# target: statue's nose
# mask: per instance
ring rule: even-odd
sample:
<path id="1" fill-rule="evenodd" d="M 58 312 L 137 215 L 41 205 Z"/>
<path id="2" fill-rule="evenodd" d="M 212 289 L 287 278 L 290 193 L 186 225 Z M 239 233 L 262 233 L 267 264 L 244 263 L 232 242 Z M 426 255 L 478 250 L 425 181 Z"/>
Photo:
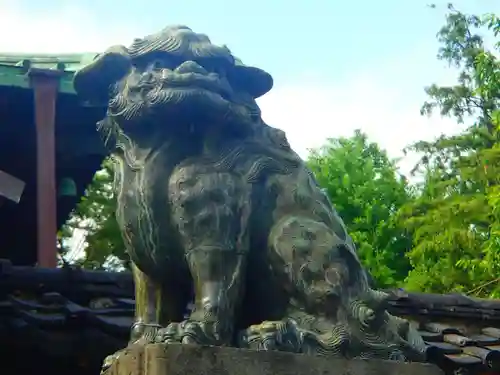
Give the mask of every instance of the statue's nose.
<path id="1" fill-rule="evenodd" d="M 204 74 L 208 74 L 208 72 L 200 65 L 193 61 L 185 61 L 175 69 L 175 72 L 180 73 L 193 73 Z"/>

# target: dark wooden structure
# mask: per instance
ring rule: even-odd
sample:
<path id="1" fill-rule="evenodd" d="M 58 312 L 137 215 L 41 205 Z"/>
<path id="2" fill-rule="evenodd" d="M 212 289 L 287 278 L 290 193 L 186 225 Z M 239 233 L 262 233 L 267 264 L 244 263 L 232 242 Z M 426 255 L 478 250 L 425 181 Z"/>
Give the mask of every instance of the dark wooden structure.
<path id="1" fill-rule="evenodd" d="M 7 200 L 0 210 L 0 257 L 11 259 L 14 264 L 56 267 L 56 230 L 66 219 L 102 161 L 104 152 L 95 130 L 95 123 L 102 115 L 103 108 L 89 108 L 78 102 L 73 90 L 72 77 L 75 70 L 87 60 L 91 60 L 96 54 L 51 56 L 45 55 L 0 55 L 0 170 L 5 172 L 25 182 L 25 190 L 18 205 Z M 62 195 L 59 188 L 64 182 L 73 184 L 76 190 L 74 195 Z"/>

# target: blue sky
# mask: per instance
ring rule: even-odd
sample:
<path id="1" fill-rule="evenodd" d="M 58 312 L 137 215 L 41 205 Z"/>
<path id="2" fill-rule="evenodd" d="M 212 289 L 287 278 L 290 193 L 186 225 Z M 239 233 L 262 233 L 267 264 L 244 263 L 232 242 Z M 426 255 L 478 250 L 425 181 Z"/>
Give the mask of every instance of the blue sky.
<path id="1" fill-rule="evenodd" d="M 436 1 L 438 10 L 429 9 L 425 0 L 340 1 L 336 0 L 265 0 L 239 1 L 217 0 L 149 1 L 145 2 L 120 0 L 0 0 L 0 51 L 25 52 L 64 52 L 99 51 L 111 44 L 121 43 L 128 44 L 132 38 L 154 32 L 168 24 L 186 24 L 196 31 L 206 33 L 214 42 L 227 44 L 235 54 L 247 63 L 256 65 L 270 72 L 275 77 L 275 89 L 259 100 L 266 122 L 286 130 L 293 147 L 306 157 L 307 148 L 320 146 L 325 138 L 351 134 L 354 129 L 361 128 L 390 152 L 391 156 L 399 156 L 402 147 L 415 140 L 434 137 L 443 132 L 451 132 L 460 129 L 452 121 L 435 117 L 429 119 L 420 117 L 419 108 L 425 97 L 422 87 L 433 82 L 452 83 L 455 73 L 435 58 L 437 47 L 435 34 L 443 23 L 446 1 Z M 453 2 L 458 9 L 478 13 L 491 12 L 500 13 L 500 2 L 496 0 L 461 0 Z M 406 170 L 412 161 L 406 161 Z"/>

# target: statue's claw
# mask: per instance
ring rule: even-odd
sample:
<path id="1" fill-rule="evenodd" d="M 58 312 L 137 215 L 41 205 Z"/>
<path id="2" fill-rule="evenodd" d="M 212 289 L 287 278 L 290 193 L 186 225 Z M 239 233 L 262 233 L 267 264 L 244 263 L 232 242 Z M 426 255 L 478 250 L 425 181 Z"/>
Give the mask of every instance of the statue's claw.
<path id="1" fill-rule="evenodd" d="M 210 345 L 219 346 L 227 344 L 220 338 L 224 336 L 220 334 L 219 324 L 216 322 L 202 322 L 190 320 L 187 320 L 180 323 L 171 323 L 165 328 L 158 330 L 155 341 L 158 343 L 180 343 L 187 344 Z"/>
<path id="2" fill-rule="evenodd" d="M 105 375 L 114 362 L 116 362 L 120 355 L 124 353 L 130 345 L 144 345 L 155 342 L 155 339 L 160 326 L 156 324 L 145 324 L 140 322 L 136 322 L 132 325 L 131 334 L 131 339 L 127 347 L 116 352 L 110 355 L 105 358 L 101 367 L 100 375 Z"/>
<path id="3" fill-rule="evenodd" d="M 124 350 L 121 350 L 109 355 L 105 358 L 101 367 L 100 375 L 106 375 L 113 364 L 113 363 L 117 361 L 118 357 L 122 354 Z"/>
<path id="4" fill-rule="evenodd" d="M 241 333 L 239 346 L 242 347 L 255 350 L 276 350 L 297 353 L 301 353 L 304 340 L 304 332 L 299 328 L 294 320 L 290 319 L 288 319 L 281 321 L 266 321 L 258 325 L 251 326 Z"/>

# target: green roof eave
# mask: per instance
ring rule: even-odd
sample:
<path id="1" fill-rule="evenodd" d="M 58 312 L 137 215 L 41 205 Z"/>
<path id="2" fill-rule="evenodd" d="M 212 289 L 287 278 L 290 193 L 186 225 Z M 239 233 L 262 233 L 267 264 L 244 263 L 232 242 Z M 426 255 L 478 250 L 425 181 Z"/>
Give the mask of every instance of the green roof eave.
<path id="1" fill-rule="evenodd" d="M 0 86 L 12 87 L 26 89 L 31 89 L 30 79 L 26 71 L 23 67 L 9 66 L 4 66 L 0 65 Z M 60 93 L 69 94 L 76 94 L 73 85 L 73 79 L 74 72 L 65 72 L 61 78 L 59 90 Z"/>
<path id="2" fill-rule="evenodd" d="M 73 85 L 73 76 L 75 72 L 93 60 L 97 53 L 69 54 L 62 54 L 58 55 L 48 54 L 24 54 L 0 53 L 0 86 L 7 86 L 26 89 L 31 89 L 31 85 L 27 72 L 31 68 L 55 70 L 59 70 L 63 72 L 60 84 L 59 92 L 66 94 L 76 94 Z"/>

